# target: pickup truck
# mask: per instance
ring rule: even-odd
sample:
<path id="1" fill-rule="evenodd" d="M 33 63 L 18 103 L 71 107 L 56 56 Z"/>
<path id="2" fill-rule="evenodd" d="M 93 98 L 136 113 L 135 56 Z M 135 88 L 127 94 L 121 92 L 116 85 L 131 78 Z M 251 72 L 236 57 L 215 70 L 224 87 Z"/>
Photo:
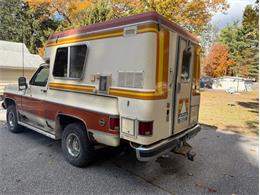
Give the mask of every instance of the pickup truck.
<path id="1" fill-rule="evenodd" d="M 42 63 L 28 83 L 24 77 L 18 78 L 18 85 L 7 86 L 4 91 L 4 101 L 3 106 L 7 111 L 7 123 L 10 131 L 16 133 L 21 131 L 25 127 L 31 129 L 56 140 L 61 139 L 63 152 L 67 160 L 72 164 L 79 167 L 87 165 L 94 160 L 96 146 L 106 146 L 119 147 L 123 142 L 128 144 L 135 150 L 137 159 L 141 161 L 148 161 L 170 151 L 181 153 L 193 160 L 194 155 L 187 141 L 196 135 L 200 130 L 198 119 L 200 99 L 199 83 L 200 57 L 200 47 L 197 38 L 187 31 L 154 12 L 143 14 L 123 18 L 57 33 L 50 36 L 45 51 L 46 63 Z"/>

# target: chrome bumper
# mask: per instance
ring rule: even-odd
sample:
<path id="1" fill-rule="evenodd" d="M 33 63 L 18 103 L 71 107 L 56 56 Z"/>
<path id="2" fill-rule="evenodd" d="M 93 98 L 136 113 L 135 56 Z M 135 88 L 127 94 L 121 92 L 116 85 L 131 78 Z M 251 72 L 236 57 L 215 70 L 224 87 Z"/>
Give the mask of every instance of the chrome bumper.
<path id="1" fill-rule="evenodd" d="M 164 153 L 168 152 L 179 146 L 180 146 L 181 142 L 188 140 L 195 136 L 201 129 L 200 125 L 198 124 L 193 127 L 185 131 L 178 134 L 173 137 L 168 138 L 151 145 L 145 146 L 140 146 L 136 148 L 136 155 L 138 160 L 141 161 L 147 161 L 151 160 L 160 156 Z"/>

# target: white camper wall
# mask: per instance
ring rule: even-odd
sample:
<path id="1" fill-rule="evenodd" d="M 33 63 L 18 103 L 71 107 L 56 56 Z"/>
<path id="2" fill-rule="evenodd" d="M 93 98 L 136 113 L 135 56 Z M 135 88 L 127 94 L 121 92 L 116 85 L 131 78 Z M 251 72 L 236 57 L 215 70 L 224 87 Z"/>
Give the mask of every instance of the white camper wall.
<path id="1" fill-rule="evenodd" d="M 87 83 L 90 83 L 90 74 L 103 73 L 112 74 L 112 86 L 118 86 L 118 71 L 144 71 L 144 79 L 143 81 L 145 89 L 154 89 L 155 85 L 156 55 L 156 33 L 144 33 L 125 37 L 120 37 L 101 40 L 97 40 L 89 42 L 89 52 L 87 61 L 86 74 Z"/>
<path id="2" fill-rule="evenodd" d="M 143 71 L 143 89 L 155 89 L 156 59 L 156 53 L 157 37 L 156 33 L 143 33 L 124 37 L 118 37 L 88 41 L 80 43 L 68 44 L 55 47 L 47 48 L 46 53 L 50 54 L 50 62 L 51 66 L 50 69 L 51 73 L 50 77 L 50 81 L 54 80 L 53 75 L 52 77 L 53 64 L 55 57 L 56 49 L 59 47 L 64 47 L 77 44 L 87 44 L 88 48 L 88 51 L 86 64 L 84 77 L 82 81 L 76 81 L 70 80 L 66 81 L 57 79 L 55 79 L 56 82 L 68 83 L 85 84 L 96 85 L 98 88 L 98 79 L 91 83 L 91 76 L 98 73 L 105 74 L 112 74 L 112 86 L 117 87 L 118 85 L 118 71 Z"/>

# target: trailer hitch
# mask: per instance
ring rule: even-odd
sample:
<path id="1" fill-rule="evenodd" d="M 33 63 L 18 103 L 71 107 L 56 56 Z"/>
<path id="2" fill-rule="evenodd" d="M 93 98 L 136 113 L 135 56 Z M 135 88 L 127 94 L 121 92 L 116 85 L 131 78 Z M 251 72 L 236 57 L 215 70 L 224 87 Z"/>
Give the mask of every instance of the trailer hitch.
<path id="1" fill-rule="evenodd" d="M 173 153 L 181 155 L 188 158 L 188 160 L 194 161 L 194 156 L 195 158 L 196 154 L 193 150 L 192 152 L 192 146 L 188 144 L 188 143 L 184 141 L 180 146 L 173 149 L 172 151 Z"/>

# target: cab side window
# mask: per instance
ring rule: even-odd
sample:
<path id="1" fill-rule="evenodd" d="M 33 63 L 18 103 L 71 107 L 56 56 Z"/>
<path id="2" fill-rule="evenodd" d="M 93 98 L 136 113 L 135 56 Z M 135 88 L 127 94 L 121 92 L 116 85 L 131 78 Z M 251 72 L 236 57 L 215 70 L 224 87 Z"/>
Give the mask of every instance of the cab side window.
<path id="1" fill-rule="evenodd" d="M 48 80 L 49 74 L 49 67 L 45 66 L 41 67 L 40 67 L 38 71 L 35 74 L 30 82 L 30 85 L 39 86 L 43 87 L 46 86 Z"/>
<path id="2" fill-rule="evenodd" d="M 54 64 L 53 75 L 55 77 L 68 78 L 77 79 L 81 78 L 83 71 L 85 63 L 86 56 L 87 50 L 87 46 L 85 45 L 76 45 L 78 46 L 74 46 L 59 48 L 57 50 Z"/>

